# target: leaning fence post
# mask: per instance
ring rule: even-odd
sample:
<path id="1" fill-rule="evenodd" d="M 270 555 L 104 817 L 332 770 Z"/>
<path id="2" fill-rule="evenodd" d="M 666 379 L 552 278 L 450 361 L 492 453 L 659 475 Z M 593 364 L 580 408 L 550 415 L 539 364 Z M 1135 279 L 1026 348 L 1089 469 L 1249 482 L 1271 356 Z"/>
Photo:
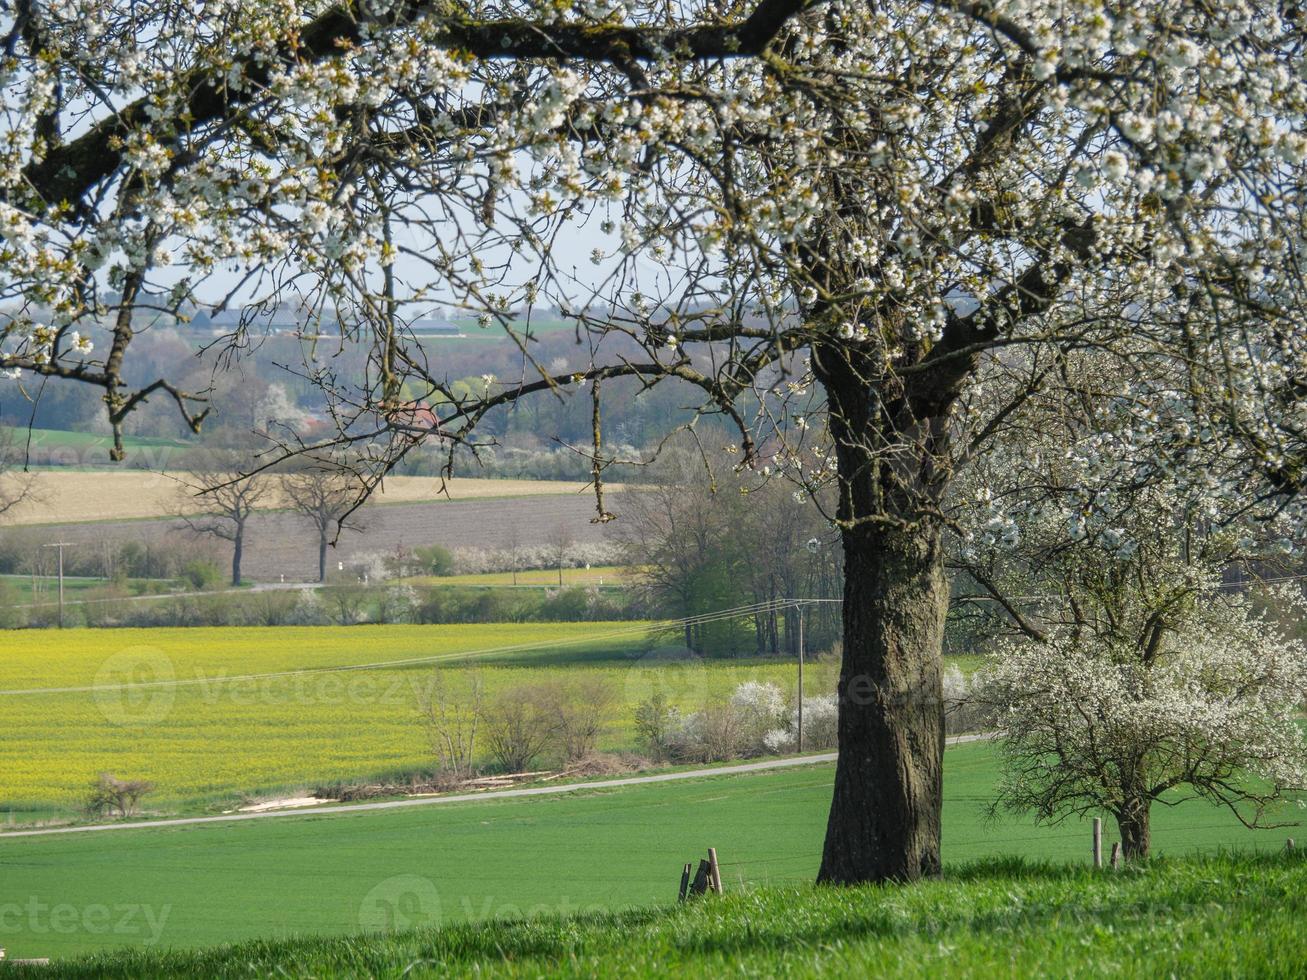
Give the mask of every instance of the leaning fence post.
<path id="1" fill-rule="evenodd" d="M 722 886 L 719 865 L 715 848 L 709 848 L 708 853 L 709 867 L 710 871 L 709 875 L 709 879 L 711 890 L 720 895 L 723 891 Z"/>
<path id="2" fill-rule="evenodd" d="M 710 866 L 708 861 L 701 859 L 696 873 L 690 888 L 691 895 L 702 895 L 708 891 L 710 880 Z"/>
<path id="3" fill-rule="evenodd" d="M 1112 846 L 1110 859 L 1111 867 L 1114 869 L 1118 868 L 1119 864 L 1121 847 L 1119 842 L 1114 842 Z"/>
<path id="4" fill-rule="evenodd" d="M 1100 817 L 1094 817 L 1092 823 L 1092 849 L 1093 867 L 1097 869 L 1102 867 L 1102 822 Z"/>
<path id="5" fill-rule="evenodd" d="M 680 882 L 679 897 L 680 902 L 686 901 L 689 889 L 692 867 L 687 861 L 684 865 Z"/>

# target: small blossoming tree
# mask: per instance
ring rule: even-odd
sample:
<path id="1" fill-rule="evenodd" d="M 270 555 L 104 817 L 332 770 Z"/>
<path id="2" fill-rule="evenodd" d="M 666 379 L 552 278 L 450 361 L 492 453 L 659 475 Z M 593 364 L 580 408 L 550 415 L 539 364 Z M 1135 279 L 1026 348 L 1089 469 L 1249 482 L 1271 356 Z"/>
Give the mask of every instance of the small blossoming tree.
<path id="1" fill-rule="evenodd" d="M 960 532 L 952 541 L 950 563 L 957 571 L 955 614 L 976 622 L 974 636 L 988 642 L 992 661 L 968 699 L 1005 733 L 1001 743 L 1005 769 L 996 804 L 1051 821 L 1102 809 L 1116 817 L 1127 858 L 1147 856 L 1151 805 L 1198 797 L 1230 808 L 1249 826 L 1263 826 L 1287 791 L 1307 785 L 1307 739 L 1298 721 L 1307 698 L 1307 649 L 1275 624 L 1300 619 L 1307 604 L 1295 580 L 1256 596 L 1226 578 L 1235 569 L 1251 580 L 1302 552 L 1303 525 L 1289 514 L 1257 513 L 1235 494 L 1213 493 L 1210 483 L 1229 461 L 1210 429 L 1196 438 L 1179 432 L 1188 462 L 1182 467 L 1157 465 L 1146 481 L 1129 477 L 1145 472 L 1137 427 L 1119 401 L 1100 397 L 1118 381 L 1113 364 L 1091 351 L 1065 354 L 1057 365 L 1058 378 L 1009 417 L 1001 446 L 959 479 L 954 512 Z M 1033 362 L 1009 356 L 1010 382 L 1020 384 Z"/>
<path id="2" fill-rule="evenodd" d="M 1307 738 L 1297 720 L 1307 695 L 1307 650 L 1255 611 L 1250 597 L 1221 591 L 1217 576 L 1170 566 L 1181 587 L 1168 590 L 1122 588 L 1127 599 L 1098 607 L 1099 616 L 1050 628 L 1043 640 L 1003 643 L 978 695 L 993 708 L 1005 734 L 1002 745 L 1005 772 L 999 788 L 999 805 L 1050 821 L 1102 809 L 1116 817 L 1126 860 L 1147 857 L 1150 846 L 1150 810 L 1154 801 L 1173 805 L 1194 796 L 1229 808 L 1248 827 L 1267 826 L 1268 810 L 1290 791 L 1307 788 Z M 1303 612 L 1302 594 L 1285 591 L 1281 598 Z"/>

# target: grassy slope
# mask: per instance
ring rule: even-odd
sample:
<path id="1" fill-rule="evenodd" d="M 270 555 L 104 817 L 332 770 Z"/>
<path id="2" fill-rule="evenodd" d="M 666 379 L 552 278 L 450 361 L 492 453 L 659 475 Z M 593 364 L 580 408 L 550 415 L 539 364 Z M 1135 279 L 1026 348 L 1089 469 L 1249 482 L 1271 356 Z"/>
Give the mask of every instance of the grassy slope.
<path id="1" fill-rule="evenodd" d="M 124 953 L 67 964 L 58 973 L 70 977 L 200 976 L 237 977 L 264 975 L 304 977 L 417 976 L 812 976 L 994 977 L 999 976 L 1221 976 L 1300 977 L 1307 958 L 1307 861 L 1299 857 L 1227 857 L 1156 863 L 1147 869 L 1116 874 L 1014 862 L 956 868 L 943 879 L 907 888 L 816 889 L 801 885 L 737 894 L 684 907 L 423 930 L 357 939 L 256 942 L 205 953 Z"/>
<path id="2" fill-rule="evenodd" d="M 12 428 L 13 444 L 20 451 L 27 451 L 29 430 L 31 435 L 31 448 L 35 457 L 34 463 L 41 464 L 40 450 L 104 451 L 95 458 L 103 465 L 109 462 L 108 452 L 112 445 L 112 436 L 66 430 L 16 426 Z M 184 440 L 158 437 L 126 435 L 123 440 L 125 448 L 129 450 L 151 447 L 184 447 L 188 444 Z M 92 457 L 88 456 L 82 463 L 91 463 Z M 60 462 L 68 463 L 73 461 L 61 458 Z"/>
<path id="3" fill-rule="evenodd" d="M 634 748 L 633 708 L 660 687 L 681 707 L 690 711 L 747 679 L 772 679 L 790 688 L 795 680 L 793 664 L 708 661 L 661 666 L 640 623 L 566 623 L 457 626 L 393 626 L 79 630 L 0 633 L 0 691 L 99 685 L 99 690 L 49 694 L 0 694 L 0 811 L 19 810 L 47 816 L 50 806 L 74 807 L 99 772 L 153 780 L 158 788 L 150 804 L 171 811 L 194 811 L 211 801 L 229 807 L 240 792 L 292 792 L 335 780 L 359 779 L 430 766 L 431 755 L 416 707 L 417 695 L 431 686 L 436 672 L 430 665 L 400 669 L 323 673 L 235 680 L 245 675 L 309 668 L 381 663 L 417 657 L 447 657 L 440 670 L 454 684 L 462 683 L 473 669 L 457 664 L 467 653 L 534 643 L 553 644 L 534 649 L 480 654 L 487 693 L 553 676 L 587 673 L 606 678 L 617 693 L 602 747 Z M 117 687 L 168 678 L 189 683 L 177 688 Z M 834 683 L 815 667 L 806 680 L 810 692 Z"/>
<path id="4" fill-rule="evenodd" d="M 809 882 L 817 866 L 834 768 L 824 766 L 584 792 L 565 796 L 491 801 L 322 817 L 289 817 L 247 823 L 67 836 L 0 840 L 0 902 L 76 909 L 67 934 L 41 928 L 46 919 L 24 915 L 0 921 L 0 943 L 17 956 L 61 956 L 119 945 L 139 945 L 152 939 L 145 916 L 138 914 L 131 929 L 103 930 L 82 916 L 103 905 L 147 908 L 163 925 L 154 945 L 188 947 L 261 937 L 351 933 L 363 929 L 639 907 L 665 903 L 674 895 L 680 866 L 711 845 L 719 848 L 727 888 Z M 992 825 L 983 816 L 995 775 L 993 747 L 974 743 L 950 749 L 946 756 L 945 866 L 994 857 L 1083 862 L 1088 856 L 1089 828 L 1079 822 L 1040 828 L 1018 819 Z M 1282 846 L 1285 832 L 1247 832 L 1232 817 L 1203 805 L 1187 804 L 1156 812 L 1154 835 L 1157 852 L 1174 856 L 1226 847 L 1273 850 Z"/>

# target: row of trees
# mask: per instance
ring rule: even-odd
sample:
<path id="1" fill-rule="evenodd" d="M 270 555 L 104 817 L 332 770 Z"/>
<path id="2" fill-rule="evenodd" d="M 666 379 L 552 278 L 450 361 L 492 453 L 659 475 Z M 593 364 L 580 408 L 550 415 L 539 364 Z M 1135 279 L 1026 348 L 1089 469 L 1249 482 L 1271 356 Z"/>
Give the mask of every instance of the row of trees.
<path id="1" fill-rule="evenodd" d="M 237 586 L 241 584 L 241 567 L 249 521 L 258 509 L 277 504 L 287 505 L 311 524 L 316 536 L 318 582 L 326 581 L 328 548 L 341 532 L 361 530 L 361 523 L 347 519 L 355 505 L 357 495 L 355 482 L 349 472 L 338 467 L 308 464 L 291 471 L 246 476 L 250 454 L 236 451 L 208 451 L 197 460 L 189 475 L 188 488 L 200 505 L 200 513 L 184 516 L 183 520 L 193 532 L 218 538 L 232 544 L 231 583 Z"/>
<path id="2" fill-rule="evenodd" d="M 683 445 L 664 452 L 648 470 L 641 490 L 623 494 L 618 532 L 627 564 L 634 569 L 637 591 L 645 604 L 671 618 L 687 620 L 747 606 L 757 609 L 726 620 L 687 621 L 682 629 L 685 646 L 697 653 L 795 654 L 798 649 L 799 609 L 788 600 L 840 597 L 842 586 L 842 562 L 837 536 L 822 511 L 781 477 L 761 484 L 736 472 L 719 450 L 706 454 Z M 828 648 L 839 640 L 839 610 L 828 603 L 804 607 L 805 644 L 810 651 Z"/>

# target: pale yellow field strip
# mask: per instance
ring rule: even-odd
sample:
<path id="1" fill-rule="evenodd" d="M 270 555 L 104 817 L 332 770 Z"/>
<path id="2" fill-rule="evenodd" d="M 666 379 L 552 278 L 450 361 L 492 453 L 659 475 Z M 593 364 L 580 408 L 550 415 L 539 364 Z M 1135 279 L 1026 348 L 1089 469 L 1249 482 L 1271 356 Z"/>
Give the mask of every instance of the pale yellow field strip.
<path id="1" fill-rule="evenodd" d="M 203 508 L 188 485 L 193 482 L 187 472 L 162 473 L 140 470 L 77 471 L 41 471 L 30 475 L 34 485 L 31 496 L 0 516 L 0 525 L 70 523 L 164 517 L 197 512 Z M 493 498 L 584 494 L 585 484 L 557 481 L 457 478 L 443 485 L 434 477 L 397 476 L 387 479 L 372 501 L 379 504 L 410 503 L 443 500 L 466 501 Z M 285 508 L 288 502 L 277 492 L 266 495 L 263 506 L 269 509 Z M 13 481 L 16 477 L 0 477 L 0 481 Z M 612 492 L 621 487 L 607 487 Z"/>

